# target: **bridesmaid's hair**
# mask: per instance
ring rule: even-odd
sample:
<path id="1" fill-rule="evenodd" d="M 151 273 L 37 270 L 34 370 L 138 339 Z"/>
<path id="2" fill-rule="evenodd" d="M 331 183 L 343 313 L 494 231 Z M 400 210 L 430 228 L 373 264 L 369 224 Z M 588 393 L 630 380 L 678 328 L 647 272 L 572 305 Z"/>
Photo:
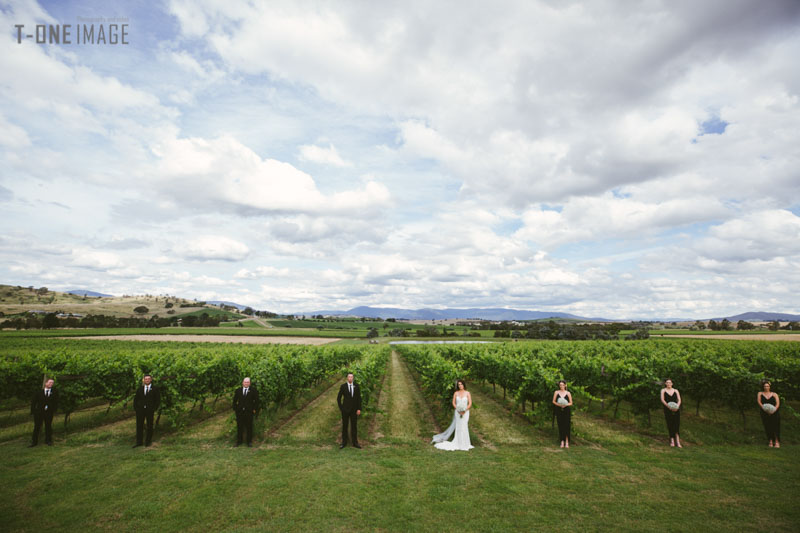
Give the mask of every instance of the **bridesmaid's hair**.
<path id="1" fill-rule="evenodd" d="M 772 386 L 771 381 L 767 379 L 763 379 L 761 382 L 762 390 L 761 388 L 762 392 L 764 390 L 764 386 L 768 384 L 770 385 L 770 390 Z"/>
<path id="2" fill-rule="evenodd" d="M 463 390 L 467 390 L 467 387 L 465 381 L 461 379 L 457 379 L 456 382 L 456 390 L 460 390 L 458 389 L 458 385 L 460 382 L 463 386 Z"/>
<path id="3" fill-rule="evenodd" d="M 559 386 L 561 383 L 564 383 L 566 389 L 567 383 L 566 381 L 562 379 L 563 380 L 559 380 L 558 382 Z"/>

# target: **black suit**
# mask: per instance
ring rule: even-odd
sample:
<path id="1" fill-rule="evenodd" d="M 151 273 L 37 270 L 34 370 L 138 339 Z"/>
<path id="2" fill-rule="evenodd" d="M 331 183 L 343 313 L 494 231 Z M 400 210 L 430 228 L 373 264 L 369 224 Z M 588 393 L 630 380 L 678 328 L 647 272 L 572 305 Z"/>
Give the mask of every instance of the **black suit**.
<path id="1" fill-rule="evenodd" d="M 243 443 L 243 438 L 249 446 L 252 442 L 253 426 L 253 418 L 259 408 L 258 392 L 251 384 L 246 395 L 244 395 L 244 388 L 240 387 L 235 391 L 233 399 L 233 409 L 236 413 L 237 427 L 237 445 Z"/>
<path id="2" fill-rule="evenodd" d="M 138 388 L 134 397 L 134 408 L 136 412 L 136 444 L 141 446 L 143 438 L 144 422 L 147 421 L 147 428 L 145 444 L 149 446 L 152 441 L 154 419 L 154 415 L 160 404 L 160 391 L 155 385 L 151 384 L 148 392 L 145 396 L 145 386 L 143 385 Z"/>
<path id="3" fill-rule="evenodd" d="M 358 446 L 357 427 L 357 411 L 361 411 L 361 396 L 359 384 L 353 383 L 353 391 L 352 396 L 349 390 L 349 384 L 345 383 L 341 385 L 337 398 L 337 403 L 342 415 L 342 446 L 346 445 L 348 440 L 348 422 L 350 426 L 351 442 L 354 446 Z"/>
<path id="4" fill-rule="evenodd" d="M 45 389 L 39 389 L 33 396 L 31 406 L 31 413 L 34 417 L 34 427 L 32 437 L 32 445 L 37 445 L 41 427 L 43 422 L 45 427 L 45 444 L 52 444 L 52 424 L 53 416 L 58 407 L 58 392 L 55 388 L 51 388 L 48 397 L 45 393 Z"/>

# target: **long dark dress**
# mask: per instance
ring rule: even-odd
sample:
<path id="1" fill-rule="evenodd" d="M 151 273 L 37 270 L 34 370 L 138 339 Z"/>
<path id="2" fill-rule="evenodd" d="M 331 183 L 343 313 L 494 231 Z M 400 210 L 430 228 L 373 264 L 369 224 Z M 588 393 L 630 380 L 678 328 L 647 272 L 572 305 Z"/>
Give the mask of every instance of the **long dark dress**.
<path id="1" fill-rule="evenodd" d="M 565 441 L 570 437 L 571 421 L 571 407 L 566 407 L 562 408 L 554 405 L 554 410 L 555 408 L 559 432 L 559 441 Z M 571 396 L 568 391 L 563 397 L 564 397 L 571 401 Z M 562 396 L 557 393 L 557 398 Z"/>
<path id="2" fill-rule="evenodd" d="M 679 432 L 680 424 L 680 409 L 673 411 L 666 406 L 663 407 L 663 408 L 670 439 L 674 439 Z M 664 391 L 664 399 L 666 403 L 674 402 L 677 403 L 678 397 L 677 391 L 670 394 Z"/>
<path id="3" fill-rule="evenodd" d="M 779 442 L 780 438 L 780 411 L 778 410 L 770 415 L 761 408 L 761 417 L 768 440 L 773 443 Z M 774 405 L 778 404 L 774 395 L 767 399 L 763 394 L 761 396 L 762 404 L 768 403 Z"/>

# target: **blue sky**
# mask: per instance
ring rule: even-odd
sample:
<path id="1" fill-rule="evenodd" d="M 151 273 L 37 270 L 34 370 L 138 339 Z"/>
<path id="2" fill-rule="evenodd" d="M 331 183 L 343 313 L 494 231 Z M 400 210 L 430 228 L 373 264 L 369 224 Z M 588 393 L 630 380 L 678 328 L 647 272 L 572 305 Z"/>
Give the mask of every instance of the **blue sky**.
<path id="1" fill-rule="evenodd" d="M 617 2 L 504 1 L 499 4 L 318 2 L 159 1 L 155 2 L 0 1 L 0 18 L 6 30 L 0 48 L 0 282 L 57 289 L 84 288 L 115 294 L 170 294 L 199 299 L 223 299 L 280 312 L 345 309 L 359 305 L 410 307 L 509 307 L 617 318 L 678 316 L 702 318 L 755 310 L 800 312 L 795 290 L 800 280 L 800 72 L 795 66 L 800 47 L 800 5 L 793 1 L 651 2 L 634 9 Z M 130 42 L 128 46 L 16 43 L 14 24 L 75 24 L 79 17 L 128 17 Z"/>

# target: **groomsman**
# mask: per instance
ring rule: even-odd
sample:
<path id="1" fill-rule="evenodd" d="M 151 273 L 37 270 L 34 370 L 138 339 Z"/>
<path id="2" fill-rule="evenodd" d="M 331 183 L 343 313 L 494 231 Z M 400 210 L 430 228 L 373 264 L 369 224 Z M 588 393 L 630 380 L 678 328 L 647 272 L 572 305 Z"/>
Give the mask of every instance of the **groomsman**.
<path id="1" fill-rule="evenodd" d="M 38 390 L 33 396 L 31 406 L 31 413 L 34 418 L 34 427 L 32 437 L 32 444 L 28 447 L 35 447 L 38 443 L 38 439 L 42 423 L 44 423 L 45 429 L 45 444 L 52 446 L 52 424 L 53 416 L 58 406 L 58 391 L 53 387 L 54 383 L 54 379 L 48 379 L 45 383 L 44 388 Z"/>
<path id="2" fill-rule="evenodd" d="M 243 437 L 248 447 L 251 447 L 253 430 L 253 418 L 259 408 L 258 393 L 255 387 L 251 386 L 251 379 L 246 377 L 242 383 L 242 387 L 236 389 L 233 399 L 233 410 L 235 411 L 237 423 L 237 439 L 236 446 L 242 445 Z"/>
<path id="3" fill-rule="evenodd" d="M 354 448 L 361 448 L 358 443 L 357 430 L 357 418 L 361 413 L 361 396 L 359 384 L 354 383 L 354 374 L 348 373 L 347 378 L 347 382 L 341 385 L 337 398 L 337 404 L 341 412 L 342 418 L 342 439 L 340 449 L 346 446 L 348 439 L 348 422 L 350 426 L 351 442 Z"/>
<path id="4" fill-rule="evenodd" d="M 144 440 L 145 447 L 151 445 L 153 433 L 154 415 L 160 404 L 160 392 L 158 388 L 152 384 L 152 378 L 150 374 L 145 374 L 142 381 L 142 385 L 137 390 L 134 397 L 134 408 L 136 412 L 136 443 L 134 447 L 142 446 L 143 440 L 144 426 L 145 420 L 147 424 L 146 437 Z"/>

